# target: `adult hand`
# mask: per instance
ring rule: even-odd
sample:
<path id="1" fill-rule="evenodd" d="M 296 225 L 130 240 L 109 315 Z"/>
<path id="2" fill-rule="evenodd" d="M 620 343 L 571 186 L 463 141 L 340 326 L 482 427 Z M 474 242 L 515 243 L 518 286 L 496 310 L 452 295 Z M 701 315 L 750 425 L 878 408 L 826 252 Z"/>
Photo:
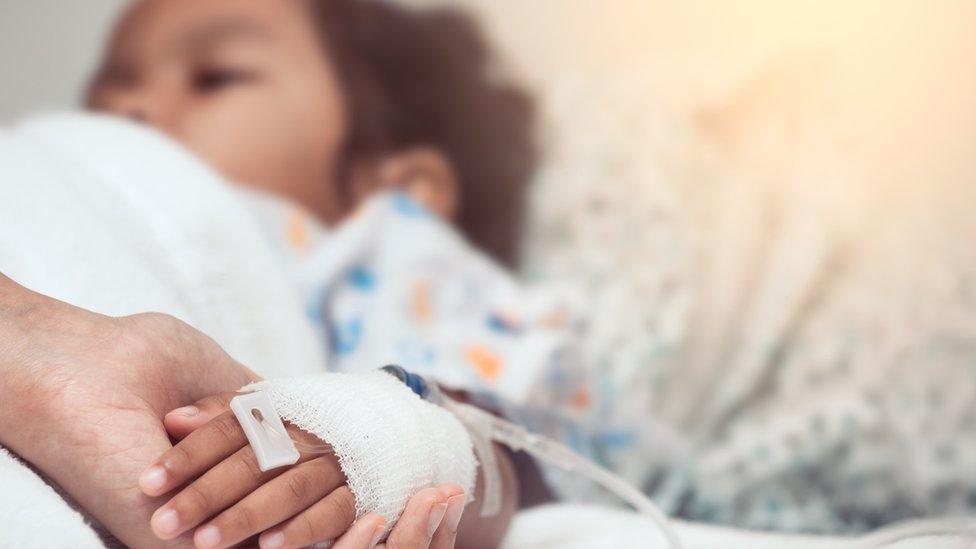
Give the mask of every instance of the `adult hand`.
<path id="1" fill-rule="evenodd" d="M 150 513 L 163 502 L 142 495 L 136 482 L 140 472 L 171 445 L 161 420 L 166 411 L 195 401 L 207 395 L 234 390 L 257 377 L 228 356 L 213 340 L 174 318 L 157 313 L 118 318 L 100 315 L 36 294 L 0 274 L 0 394 L 4 395 L 0 412 L 0 443 L 26 459 L 60 485 L 78 504 L 126 545 L 144 547 L 163 545 L 149 530 Z M 189 538 L 182 538 L 176 542 L 189 545 Z"/>

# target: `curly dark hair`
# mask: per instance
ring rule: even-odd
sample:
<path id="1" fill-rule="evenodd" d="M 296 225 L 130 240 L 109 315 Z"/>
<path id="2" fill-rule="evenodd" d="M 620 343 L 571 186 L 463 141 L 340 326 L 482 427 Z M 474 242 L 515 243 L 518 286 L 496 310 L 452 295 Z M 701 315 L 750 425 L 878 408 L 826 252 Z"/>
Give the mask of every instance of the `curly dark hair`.
<path id="1" fill-rule="evenodd" d="M 535 108 L 531 96 L 524 90 L 498 78 L 496 63 L 478 26 L 464 13 L 448 8 L 412 9 L 382 0 L 314 0 L 311 7 L 327 54 L 334 64 L 348 104 L 350 129 L 339 163 L 347 168 L 351 162 L 414 146 L 431 146 L 444 152 L 457 172 L 460 186 L 458 225 L 472 242 L 505 264 L 514 263 L 522 218 L 525 187 L 535 167 L 539 155 L 534 128 Z"/>

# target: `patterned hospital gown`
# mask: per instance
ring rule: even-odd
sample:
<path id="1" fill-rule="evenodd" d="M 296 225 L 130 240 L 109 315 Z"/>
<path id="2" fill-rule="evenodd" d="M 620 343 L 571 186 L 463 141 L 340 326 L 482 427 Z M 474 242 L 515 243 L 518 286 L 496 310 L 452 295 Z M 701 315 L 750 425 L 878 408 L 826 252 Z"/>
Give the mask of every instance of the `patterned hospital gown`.
<path id="1" fill-rule="evenodd" d="M 512 275 L 472 247 L 458 232 L 402 193 L 376 195 L 334 231 L 327 231 L 302 211 L 270 197 L 254 203 L 305 302 L 307 317 L 317 326 L 332 369 L 342 371 L 376 368 L 386 364 L 397 364 L 451 388 L 467 390 L 480 403 L 500 409 L 545 430 L 582 447 L 586 438 L 579 430 L 579 416 L 605 400 L 594 397 L 598 388 L 579 366 L 572 350 L 581 326 L 580 302 L 576 293 L 553 286 L 522 287 Z"/>

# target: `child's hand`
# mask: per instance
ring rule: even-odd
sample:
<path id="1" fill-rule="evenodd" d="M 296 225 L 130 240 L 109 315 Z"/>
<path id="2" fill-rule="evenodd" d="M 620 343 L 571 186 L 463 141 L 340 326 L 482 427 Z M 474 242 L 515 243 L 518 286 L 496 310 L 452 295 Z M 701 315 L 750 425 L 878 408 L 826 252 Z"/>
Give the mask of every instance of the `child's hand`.
<path id="1" fill-rule="evenodd" d="M 163 420 L 171 435 L 182 440 L 174 447 L 163 454 L 139 479 L 140 488 L 148 495 L 157 497 L 180 487 L 179 492 L 153 514 L 151 524 L 153 532 L 162 539 L 171 539 L 199 525 L 193 536 L 196 547 L 226 547 L 240 542 L 281 523 L 279 528 L 261 538 L 262 547 L 292 546 L 297 547 L 337 538 L 351 526 L 356 517 L 355 500 L 334 455 L 303 455 L 295 466 L 278 468 L 262 473 L 237 419 L 229 409 L 229 401 L 236 393 L 226 393 L 200 402 L 198 406 L 174 410 Z M 202 408 L 223 412 L 201 426 L 185 413 Z M 320 444 L 317 438 L 292 426 L 287 426 L 290 435 L 298 441 Z"/>
<path id="2" fill-rule="evenodd" d="M 216 514 L 221 513 L 195 532 L 194 541 L 199 547 L 223 547 L 249 538 L 261 531 L 260 547 L 301 547 L 335 538 L 334 549 L 369 549 L 374 547 L 385 528 L 383 516 L 368 514 L 355 521 L 355 501 L 333 456 L 303 455 L 296 466 L 261 473 L 244 435 L 229 408 L 229 402 L 237 393 L 228 393 L 203 399 L 194 405 L 172 411 L 163 419 L 167 432 L 181 443 L 161 456 L 140 478 L 140 487 L 148 495 L 163 494 L 199 477 L 153 514 L 152 522 L 153 532 L 165 539 L 171 539 L 195 527 Z M 412 496 L 385 544 L 388 549 L 453 549 L 466 499 L 463 489 L 455 484 L 445 484 L 422 490 Z M 319 443 L 316 437 L 288 425 L 290 435 L 301 441 Z M 209 526 L 215 527 L 220 540 L 213 544 L 204 533 Z M 176 528 L 163 533 L 163 515 L 168 509 L 169 525 L 175 524 Z"/>

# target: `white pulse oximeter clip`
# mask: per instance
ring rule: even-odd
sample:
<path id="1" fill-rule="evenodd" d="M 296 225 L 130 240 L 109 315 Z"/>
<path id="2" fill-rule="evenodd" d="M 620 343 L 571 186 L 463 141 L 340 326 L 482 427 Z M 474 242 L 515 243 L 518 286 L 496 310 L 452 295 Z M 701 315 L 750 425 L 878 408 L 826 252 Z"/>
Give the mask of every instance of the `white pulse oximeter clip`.
<path id="1" fill-rule="evenodd" d="M 264 472 L 274 468 L 297 463 L 300 456 L 294 442 L 288 434 L 267 392 L 263 390 L 236 396 L 230 402 L 230 406 L 244 432 L 257 459 L 260 470 Z"/>

